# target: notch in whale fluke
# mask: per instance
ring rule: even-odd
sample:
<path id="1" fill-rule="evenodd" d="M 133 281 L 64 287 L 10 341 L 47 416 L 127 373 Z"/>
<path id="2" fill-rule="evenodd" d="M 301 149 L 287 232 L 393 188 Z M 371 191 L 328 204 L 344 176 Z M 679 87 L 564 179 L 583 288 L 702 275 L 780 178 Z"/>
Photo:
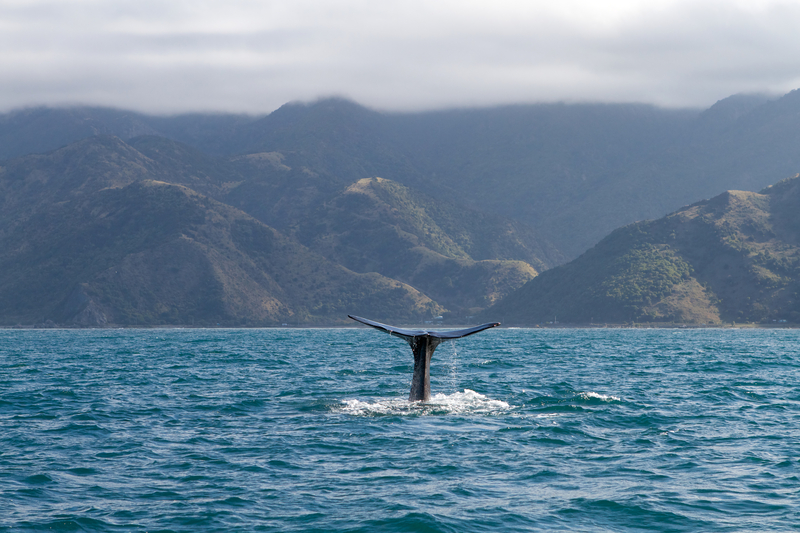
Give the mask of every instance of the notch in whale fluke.
<path id="1" fill-rule="evenodd" d="M 414 330 L 399 328 L 356 316 L 348 315 L 351 319 L 401 338 L 408 342 L 412 349 L 414 356 L 414 370 L 409 401 L 425 401 L 430 400 L 430 375 L 429 370 L 431 357 L 437 346 L 443 341 L 461 338 L 500 325 L 500 323 L 488 323 L 460 330 L 438 332 L 423 330 Z"/>

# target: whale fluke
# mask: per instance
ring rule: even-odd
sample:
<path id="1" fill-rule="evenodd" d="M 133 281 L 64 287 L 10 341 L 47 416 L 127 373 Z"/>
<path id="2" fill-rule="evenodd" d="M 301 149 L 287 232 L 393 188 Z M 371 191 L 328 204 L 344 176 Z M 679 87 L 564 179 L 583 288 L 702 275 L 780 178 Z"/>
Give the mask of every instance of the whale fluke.
<path id="1" fill-rule="evenodd" d="M 438 332 L 423 330 L 414 330 L 399 328 L 356 316 L 348 315 L 351 319 L 401 338 L 410 344 L 414 357 L 414 373 L 410 392 L 409 401 L 425 401 L 430 400 L 430 374 L 429 370 L 431 358 L 436 348 L 443 341 L 461 338 L 500 325 L 500 323 L 488 323 L 460 330 Z"/>

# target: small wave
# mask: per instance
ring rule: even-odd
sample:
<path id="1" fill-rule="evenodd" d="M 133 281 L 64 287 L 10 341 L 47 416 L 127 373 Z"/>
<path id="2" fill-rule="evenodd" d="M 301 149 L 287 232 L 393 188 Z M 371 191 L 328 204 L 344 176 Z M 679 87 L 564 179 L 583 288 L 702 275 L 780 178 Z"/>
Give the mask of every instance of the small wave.
<path id="1" fill-rule="evenodd" d="M 349 400 L 344 400 L 340 412 L 357 416 L 392 415 L 466 414 L 493 414 L 509 410 L 511 406 L 506 402 L 489 398 L 470 389 L 466 389 L 462 392 L 458 392 L 448 395 L 439 393 L 433 396 L 429 402 L 411 402 L 407 400 L 395 399 L 386 399 L 373 402 L 366 402 L 355 399 Z"/>
<path id="2" fill-rule="evenodd" d="M 579 397 L 585 400 L 598 400 L 606 402 L 617 401 L 621 401 L 621 398 L 611 395 L 605 395 L 593 392 L 580 392 Z"/>

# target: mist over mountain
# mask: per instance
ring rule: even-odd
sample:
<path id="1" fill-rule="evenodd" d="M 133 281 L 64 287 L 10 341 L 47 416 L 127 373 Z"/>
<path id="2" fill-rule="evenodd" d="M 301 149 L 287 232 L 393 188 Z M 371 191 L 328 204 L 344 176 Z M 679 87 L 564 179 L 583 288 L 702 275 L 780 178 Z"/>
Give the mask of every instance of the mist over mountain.
<path id="1" fill-rule="evenodd" d="M 664 109 L 643 105 L 542 104 L 404 114 L 375 112 L 343 99 L 330 99 L 307 104 L 288 104 L 266 116 L 214 115 L 151 116 L 110 109 L 29 109 L 0 116 L 0 158 L 54 149 L 93 134 L 111 134 L 127 140 L 147 133 L 183 142 L 212 157 L 276 152 L 293 169 L 305 168 L 331 182 L 349 184 L 363 178 L 382 177 L 425 192 L 438 199 L 448 199 L 481 211 L 516 219 L 538 230 L 568 257 L 577 256 L 616 227 L 638 220 L 655 218 L 726 189 L 757 190 L 796 172 L 800 159 L 794 148 L 800 139 L 796 118 L 800 112 L 800 94 L 796 90 L 780 98 L 740 94 L 721 101 L 705 111 Z"/>

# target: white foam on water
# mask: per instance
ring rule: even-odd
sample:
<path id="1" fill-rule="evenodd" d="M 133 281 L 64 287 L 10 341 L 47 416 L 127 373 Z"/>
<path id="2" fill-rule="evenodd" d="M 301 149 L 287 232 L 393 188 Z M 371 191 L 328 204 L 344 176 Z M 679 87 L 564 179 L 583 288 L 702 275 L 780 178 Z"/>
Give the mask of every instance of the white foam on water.
<path id="1" fill-rule="evenodd" d="M 434 405 L 444 407 L 454 412 L 495 412 L 509 410 L 511 407 L 507 402 L 491 399 L 481 394 L 469 389 L 464 389 L 464 392 L 456 392 L 450 395 L 440 393 L 433 396 L 427 405 Z"/>
<path id="2" fill-rule="evenodd" d="M 507 411 L 512 408 L 508 403 L 500 400 L 495 400 L 469 389 L 451 394 L 436 394 L 428 402 L 411 402 L 407 400 L 395 399 L 383 399 L 372 402 L 367 402 L 355 399 L 349 400 L 344 400 L 340 412 L 357 416 L 394 415 L 461 414 L 494 414 Z"/>
<path id="3" fill-rule="evenodd" d="M 590 392 L 581 392 L 579 395 L 581 398 L 586 400 L 591 399 L 598 399 L 602 401 L 621 401 L 621 398 L 611 395 L 605 395 L 589 391 Z"/>
<path id="4" fill-rule="evenodd" d="M 340 410 L 345 413 L 357 416 L 400 414 L 411 414 L 410 408 L 412 404 L 405 400 L 394 399 L 388 400 L 379 400 L 375 402 L 366 402 L 355 399 L 343 401 L 343 406 Z"/>

